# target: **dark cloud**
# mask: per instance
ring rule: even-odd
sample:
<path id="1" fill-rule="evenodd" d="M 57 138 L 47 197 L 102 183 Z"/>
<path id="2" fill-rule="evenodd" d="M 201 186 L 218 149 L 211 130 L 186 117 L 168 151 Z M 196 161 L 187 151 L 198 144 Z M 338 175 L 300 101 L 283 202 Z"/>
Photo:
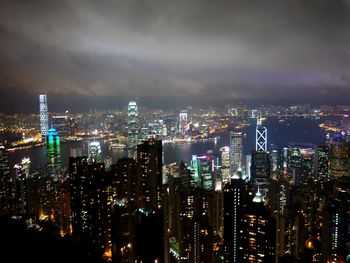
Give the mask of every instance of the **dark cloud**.
<path id="1" fill-rule="evenodd" d="M 86 100 L 85 106 L 105 101 L 111 105 L 136 97 L 144 98 L 144 102 L 153 105 L 184 103 L 190 104 L 220 104 L 232 100 L 248 100 L 266 102 L 297 101 L 331 103 L 343 102 L 343 98 L 348 95 L 350 74 L 350 4 L 348 0 L 217 0 L 180 0 L 176 1 L 164 0 L 93 1 L 65 0 L 55 1 L 35 0 L 31 1 L 3 0 L 0 4 L 0 90 L 4 99 L 15 102 L 22 96 L 27 99 L 43 92 L 56 95 L 50 101 L 59 108 L 73 107 L 78 101 Z M 26 107 L 10 102 L 0 104 L 0 111 L 19 111 Z"/>

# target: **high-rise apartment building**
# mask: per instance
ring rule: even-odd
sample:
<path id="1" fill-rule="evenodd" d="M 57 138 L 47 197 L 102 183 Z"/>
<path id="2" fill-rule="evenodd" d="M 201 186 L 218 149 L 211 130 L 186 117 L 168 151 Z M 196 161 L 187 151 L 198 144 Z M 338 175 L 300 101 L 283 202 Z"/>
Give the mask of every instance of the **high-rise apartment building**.
<path id="1" fill-rule="evenodd" d="M 71 157 L 69 161 L 70 196 L 71 200 L 72 228 L 72 232 L 73 236 L 81 237 L 94 244 L 101 256 L 104 253 L 107 245 L 107 211 L 107 200 L 105 188 L 105 179 L 106 177 L 104 163 L 88 163 L 88 157 Z"/>
<path id="2" fill-rule="evenodd" d="M 137 196 L 138 200 L 137 202 L 139 207 L 144 207 L 147 205 L 157 208 L 161 208 L 162 192 L 162 173 L 163 163 L 162 156 L 163 158 L 162 147 L 162 141 L 158 140 L 151 139 L 143 142 L 137 146 Z"/>

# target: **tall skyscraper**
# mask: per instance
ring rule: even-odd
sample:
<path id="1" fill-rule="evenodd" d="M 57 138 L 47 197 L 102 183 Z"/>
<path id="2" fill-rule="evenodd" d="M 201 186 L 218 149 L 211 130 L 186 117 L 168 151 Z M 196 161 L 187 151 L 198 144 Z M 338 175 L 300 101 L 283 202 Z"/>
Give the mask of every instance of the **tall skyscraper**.
<path id="1" fill-rule="evenodd" d="M 332 196 L 330 197 L 324 210 L 323 218 L 322 225 L 323 223 L 322 236 L 322 250 L 323 262 L 349 262 L 350 246 L 350 222 L 349 218 L 350 208 L 349 204 L 350 202 L 350 176 L 346 176 L 335 179 Z"/>
<path id="2" fill-rule="evenodd" d="M 256 135 L 256 151 L 262 151 L 266 152 L 267 150 L 267 129 L 266 127 L 262 125 L 262 123 L 261 112 L 257 118 Z"/>
<path id="3" fill-rule="evenodd" d="M 16 164 L 14 167 L 16 179 L 16 197 L 17 213 L 21 214 L 22 215 L 26 215 L 28 211 L 28 182 L 26 173 L 21 164 Z"/>
<path id="4" fill-rule="evenodd" d="M 243 235 L 243 244 L 239 247 L 243 247 L 243 260 L 239 262 L 275 262 L 275 257 L 276 223 L 267 208 L 265 208 L 263 204 L 262 197 L 259 190 L 250 204 L 243 211 L 242 229 Z"/>
<path id="5" fill-rule="evenodd" d="M 329 147 L 330 147 L 329 154 L 330 159 L 329 164 L 329 175 L 331 178 L 335 178 L 349 175 L 350 169 L 350 143 L 345 141 L 341 138 L 336 138 L 331 141 Z"/>
<path id="6" fill-rule="evenodd" d="M 226 146 L 220 149 L 221 157 L 221 174 L 223 182 L 228 182 L 230 179 L 230 148 Z"/>
<path id="7" fill-rule="evenodd" d="M 102 158 L 101 157 L 101 146 L 100 142 L 96 141 L 92 141 L 94 142 L 89 142 L 88 147 L 88 158 L 89 162 L 101 162 Z"/>
<path id="8" fill-rule="evenodd" d="M 186 134 L 186 133 L 188 130 L 188 112 L 186 110 L 182 110 L 179 115 L 179 133 Z"/>
<path id="9" fill-rule="evenodd" d="M 323 179 L 328 179 L 329 177 L 329 147 L 326 145 L 319 145 L 316 149 L 316 154 L 315 152 L 316 158 L 316 175 L 318 180 Z"/>
<path id="10" fill-rule="evenodd" d="M 52 128 L 47 131 L 46 140 L 47 144 L 46 148 L 47 154 L 47 163 L 48 173 L 50 177 L 57 181 L 61 176 L 61 152 L 60 145 L 61 143 L 60 138 L 56 130 Z"/>
<path id="11" fill-rule="evenodd" d="M 112 165 L 110 173 L 112 174 L 112 181 L 111 183 L 115 197 L 113 198 L 116 200 L 120 200 L 126 198 L 130 200 L 135 201 L 136 200 L 137 172 L 137 168 L 136 161 L 132 158 L 122 158 L 118 160 L 117 164 Z"/>
<path id="12" fill-rule="evenodd" d="M 9 169 L 8 156 L 5 147 L 2 145 L 0 145 L 0 215 L 9 213 L 11 209 L 12 197 L 12 184 Z"/>
<path id="13" fill-rule="evenodd" d="M 138 114 L 138 107 L 136 102 L 134 101 L 130 101 L 128 105 L 128 142 L 129 148 L 135 148 L 136 146 L 139 142 L 139 133 Z"/>
<path id="14" fill-rule="evenodd" d="M 243 133 L 239 131 L 231 131 L 230 134 L 230 166 L 231 174 L 233 174 L 242 168 L 243 150 Z"/>
<path id="15" fill-rule="evenodd" d="M 48 116 L 47 96 L 46 94 L 41 94 L 40 96 L 39 94 L 39 98 L 40 122 L 40 131 L 42 136 L 45 137 L 49 129 Z"/>
<path id="16" fill-rule="evenodd" d="M 269 153 L 262 151 L 253 151 L 251 157 L 251 181 L 256 184 L 267 184 L 270 179 L 271 179 L 272 171 L 272 159 Z"/>
<path id="17" fill-rule="evenodd" d="M 210 219 L 212 214 L 211 211 L 213 208 L 213 197 L 212 192 L 198 188 L 195 189 L 191 188 L 189 189 L 185 189 L 178 192 L 178 196 L 180 203 L 180 235 L 179 241 L 180 255 L 180 262 L 207 263 L 213 263 L 213 228 Z"/>
<path id="18" fill-rule="evenodd" d="M 107 202 L 105 180 L 106 177 L 104 163 L 88 163 L 87 157 L 71 157 L 69 161 L 69 169 L 71 208 L 72 218 L 72 227 L 73 235 L 84 239 L 94 244 L 98 251 L 96 252 L 101 255 L 104 253 L 107 245 L 107 224 L 106 220 Z"/>
<path id="19" fill-rule="evenodd" d="M 157 208 L 157 209 L 161 207 L 162 183 L 162 141 L 158 140 L 151 139 L 147 141 L 144 141 L 137 146 L 137 189 L 138 207 L 144 207 L 147 205 Z"/>
<path id="20" fill-rule="evenodd" d="M 224 259 L 226 263 L 238 263 L 243 262 L 243 252 L 241 247 L 242 245 L 241 241 L 242 239 L 241 224 L 243 213 L 244 204 L 246 201 L 246 195 L 244 181 L 238 177 L 233 178 L 230 183 L 231 184 L 226 184 L 224 188 L 224 254 Z"/>

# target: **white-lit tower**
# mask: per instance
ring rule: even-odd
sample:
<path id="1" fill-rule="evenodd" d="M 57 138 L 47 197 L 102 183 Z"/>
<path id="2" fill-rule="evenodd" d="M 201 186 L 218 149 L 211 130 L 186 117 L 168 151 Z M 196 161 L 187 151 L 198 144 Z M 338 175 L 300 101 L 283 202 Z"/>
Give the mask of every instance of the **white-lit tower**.
<path id="1" fill-rule="evenodd" d="M 189 127 L 188 122 L 188 112 L 186 110 L 182 110 L 179 115 L 179 133 L 184 134 L 188 131 Z"/>
<path id="2" fill-rule="evenodd" d="M 102 158 L 101 157 L 101 147 L 100 142 L 96 141 L 95 141 L 88 143 L 88 161 L 96 163 L 97 162 L 101 162 Z"/>
<path id="3" fill-rule="evenodd" d="M 230 154 L 230 169 L 231 175 L 232 175 L 242 168 L 243 150 L 243 133 L 240 131 L 231 131 L 230 134 L 230 150 L 229 148 Z"/>
<path id="4" fill-rule="evenodd" d="M 136 102 L 134 101 L 130 101 L 128 105 L 128 144 L 129 148 L 135 148 L 139 142 L 139 138 L 138 117 L 138 107 Z"/>
<path id="5" fill-rule="evenodd" d="M 40 130 L 41 134 L 43 137 L 46 136 L 48 129 L 48 111 L 47 100 L 47 96 L 46 94 L 42 94 L 40 95 L 39 96 L 39 104 L 40 116 Z"/>
<path id="6" fill-rule="evenodd" d="M 220 148 L 221 162 L 221 171 L 222 179 L 225 183 L 229 182 L 230 178 L 231 178 L 230 171 L 230 148 L 227 146 Z"/>
<path id="7" fill-rule="evenodd" d="M 267 129 L 266 127 L 262 125 L 262 121 L 261 112 L 260 112 L 257 118 L 256 135 L 256 151 L 262 151 L 267 152 Z"/>

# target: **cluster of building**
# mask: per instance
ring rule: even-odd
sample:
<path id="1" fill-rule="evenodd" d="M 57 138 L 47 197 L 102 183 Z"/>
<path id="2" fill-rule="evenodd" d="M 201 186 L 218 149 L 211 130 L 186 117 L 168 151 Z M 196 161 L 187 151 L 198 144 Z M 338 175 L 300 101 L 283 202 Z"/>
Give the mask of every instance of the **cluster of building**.
<path id="1" fill-rule="evenodd" d="M 14 167 L 15 174 L 10 174 L 6 149 L 0 145 L 0 214 L 9 214 L 26 218 L 31 225 L 38 220 L 48 220 L 55 224 L 62 234 L 86 241 L 99 256 L 113 262 L 231 262 L 348 262 L 350 254 L 350 142 L 344 134 L 331 136 L 323 145 L 294 144 L 281 149 L 268 149 L 268 129 L 263 125 L 260 113 L 256 112 L 256 147 L 248 157 L 243 155 L 243 133 L 239 130 L 230 131 L 230 145 L 220 149 L 219 156 L 210 151 L 204 156 L 193 155 L 189 164 L 184 163 L 167 165 L 163 164 L 162 140 L 154 139 L 140 140 L 139 133 L 138 107 L 134 101 L 128 104 L 127 134 L 130 153 L 129 158 L 121 158 L 114 164 L 102 163 L 100 143 L 89 142 L 87 154 L 72 151 L 67 171 L 61 164 L 60 136 L 55 129 L 47 127 L 47 109 L 41 107 L 44 114 L 40 114 L 42 132 L 45 136 L 47 157 L 47 164 L 34 173 L 29 172 L 30 160 L 25 159 Z M 188 126 L 187 114 L 181 111 L 179 128 L 186 134 Z"/>

